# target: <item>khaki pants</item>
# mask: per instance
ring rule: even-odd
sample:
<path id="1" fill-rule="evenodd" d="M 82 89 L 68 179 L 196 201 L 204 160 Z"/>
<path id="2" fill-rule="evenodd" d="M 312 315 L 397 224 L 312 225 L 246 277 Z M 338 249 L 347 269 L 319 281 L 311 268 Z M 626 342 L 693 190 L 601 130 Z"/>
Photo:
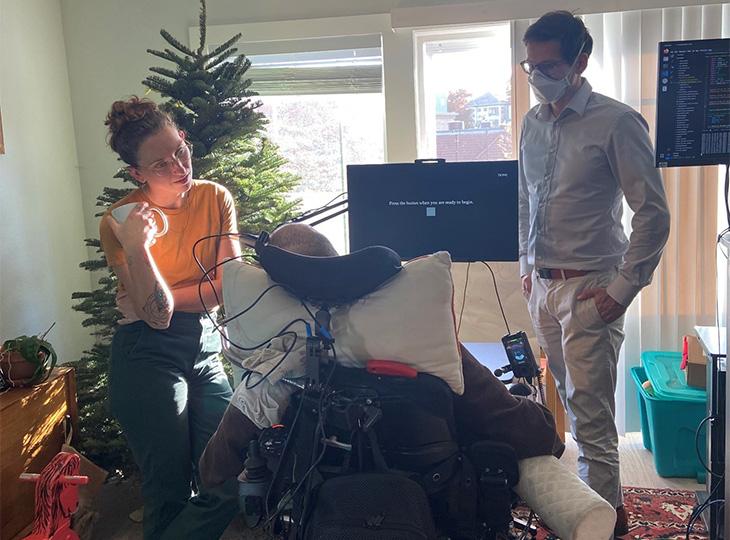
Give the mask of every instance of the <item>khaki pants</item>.
<path id="1" fill-rule="evenodd" d="M 544 350 L 560 396 L 569 417 L 572 435 L 578 446 L 578 473 L 580 478 L 616 508 L 622 504 L 618 449 L 618 436 L 615 424 L 615 396 L 618 355 L 624 339 L 623 316 L 607 326 L 600 317 L 593 298 L 580 302 L 575 298 L 584 290 L 594 287 L 606 287 L 616 277 L 617 269 L 610 270 L 593 272 L 581 277 L 566 279 L 542 279 L 533 271 L 531 296 L 528 300 L 528 307 L 540 345 Z"/>

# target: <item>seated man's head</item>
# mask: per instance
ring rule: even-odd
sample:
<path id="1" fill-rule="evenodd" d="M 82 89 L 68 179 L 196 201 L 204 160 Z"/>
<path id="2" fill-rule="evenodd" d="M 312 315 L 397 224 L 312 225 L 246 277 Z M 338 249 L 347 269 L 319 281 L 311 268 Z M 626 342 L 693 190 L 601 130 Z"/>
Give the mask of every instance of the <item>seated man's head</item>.
<path id="1" fill-rule="evenodd" d="M 339 255 L 328 239 L 322 234 L 309 225 L 301 223 L 286 223 L 276 228 L 271 234 L 269 238 L 269 244 L 293 253 L 317 257 L 331 257 Z"/>

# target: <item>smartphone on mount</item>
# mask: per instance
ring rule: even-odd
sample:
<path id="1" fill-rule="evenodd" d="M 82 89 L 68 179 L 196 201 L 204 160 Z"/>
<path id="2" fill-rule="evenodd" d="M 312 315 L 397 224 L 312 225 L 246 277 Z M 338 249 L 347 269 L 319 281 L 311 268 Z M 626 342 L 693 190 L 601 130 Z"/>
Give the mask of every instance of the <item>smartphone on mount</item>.
<path id="1" fill-rule="evenodd" d="M 503 336 L 501 341 L 504 347 L 514 377 L 530 379 L 537 376 L 539 367 L 536 362 L 528 339 L 524 331 L 520 331 L 516 333 Z"/>

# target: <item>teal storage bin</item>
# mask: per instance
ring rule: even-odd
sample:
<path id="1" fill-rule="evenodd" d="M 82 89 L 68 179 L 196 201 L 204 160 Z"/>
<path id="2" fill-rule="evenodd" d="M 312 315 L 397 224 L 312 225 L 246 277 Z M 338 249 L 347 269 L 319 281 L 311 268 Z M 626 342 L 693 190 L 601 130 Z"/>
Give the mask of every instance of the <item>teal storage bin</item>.
<path id="1" fill-rule="evenodd" d="M 681 353 L 654 351 L 642 352 L 642 366 L 630 368 L 632 375 L 636 383 L 643 442 L 644 447 L 652 451 L 656 470 L 659 475 L 665 477 L 681 477 L 696 478 L 699 483 L 705 483 L 707 473 L 702 463 L 706 459 L 706 430 L 704 426 L 699 437 L 699 451 L 703 458 L 701 462 L 697 454 L 695 439 L 697 428 L 706 416 L 706 390 L 686 386 L 681 378 Z M 641 386 L 647 380 L 651 380 L 653 396 Z"/>

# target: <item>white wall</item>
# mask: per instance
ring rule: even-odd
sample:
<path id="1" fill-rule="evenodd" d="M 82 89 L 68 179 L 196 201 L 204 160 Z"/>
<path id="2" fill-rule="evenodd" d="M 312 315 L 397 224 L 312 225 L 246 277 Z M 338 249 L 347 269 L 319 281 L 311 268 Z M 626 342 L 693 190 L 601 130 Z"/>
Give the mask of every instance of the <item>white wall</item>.
<path id="1" fill-rule="evenodd" d="M 0 341 L 24 334 L 31 335 L 43 333 L 56 321 L 55 326 L 47 338 L 57 351 L 60 361 L 76 360 L 92 342 L 87 331 L 81 327 L 82 316 L 71 309 L 71 292 L 90 289 L 90 275 L 78 267 L 87 256 L 80 185 L 59 0 L 0 0 L 0 98 L 6 154 L 0 156 Z"/>

